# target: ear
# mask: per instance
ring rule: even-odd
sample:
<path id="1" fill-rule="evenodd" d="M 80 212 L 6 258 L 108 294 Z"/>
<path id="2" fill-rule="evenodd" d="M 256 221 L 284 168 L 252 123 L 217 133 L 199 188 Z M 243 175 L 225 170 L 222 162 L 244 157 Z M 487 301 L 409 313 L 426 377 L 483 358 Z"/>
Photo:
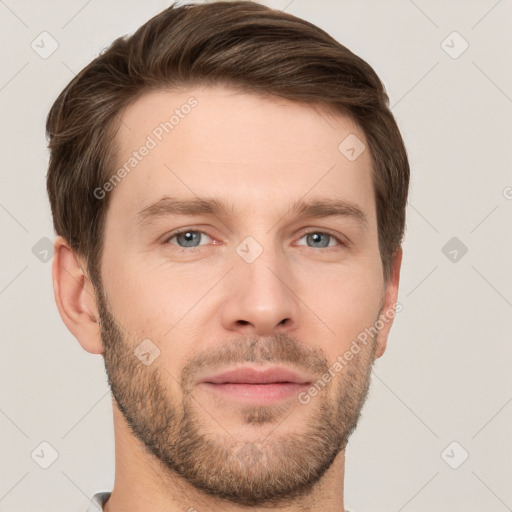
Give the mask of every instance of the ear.
<path id="1" fill-rule="evenodd" d="M 81 264 L 67 242 L 63 237 L 57 237 L 54 244 L 54 252 L 52 273 L 55 299 L 59 312 L 64 323 L 86 351 L 95 354 L 103 353 L 103 346 L 100 334 L 99 318 L 94 288 L 90 280 L 82 269 L 86 266 Z"/>
<path id="2" fill-rule="evenodd" d="M 397 312 L 401 311 L 401 305 L 396 306 L 398 294 L 400 273 L 403 252 L 400 246 L 393 255 L 391 271 L 391 274 L 385 287 L 382 305 L 382 310 L 379 319 L 383 325 L 379 330 L 378 337 L 378 344 L 376 352 L 376 358 L 381 357 L 385 351 L 390 330 Z"/>

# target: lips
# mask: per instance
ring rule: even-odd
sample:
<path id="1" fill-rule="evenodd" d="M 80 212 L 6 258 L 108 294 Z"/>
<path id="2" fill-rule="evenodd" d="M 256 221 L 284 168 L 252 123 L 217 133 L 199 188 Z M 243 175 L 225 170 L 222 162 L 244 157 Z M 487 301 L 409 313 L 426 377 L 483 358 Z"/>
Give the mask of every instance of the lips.
<path id="1" fill-rule="evenodd" d="M 301 375 L 287 368 L 281 367 L 274 367 L 262 369 L 258 369 L 249 367 L 242 367 L 229 370 L 218 374 L 205 377 L 199 382 L 214 384 L 225 384 L 229 383 L 236 384 L 271 384 L 282 383 L 305 384 L 309 384 L 313 381 L 309 376 Z"/>

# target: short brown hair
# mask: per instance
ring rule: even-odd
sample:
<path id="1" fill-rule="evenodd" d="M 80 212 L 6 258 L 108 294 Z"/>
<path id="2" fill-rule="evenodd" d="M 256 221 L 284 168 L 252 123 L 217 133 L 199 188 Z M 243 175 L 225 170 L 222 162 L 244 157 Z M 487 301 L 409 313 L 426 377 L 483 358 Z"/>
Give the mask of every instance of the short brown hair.
<path id="1" fill-rule="evenodd" d="M 86 262 L 93 284 L 99 284 L 104 225 L 110 197 L 99 199 L 92 193 L 113 175 L 117 149 L 116 136 L 122 111 L 142 94 L 148 91 L 222 84 L 250 93 L 276 96 L 297 102 L 323 105 L 332 111 L 349 115 L 364 132 L 370 149 L 377 215 L 379 247 L 385 282 L 390 277 L 393 253 L 400 247 L 405 229 L 405 213 L 409 184 L 409 166 L 406 150 L 394 117 L 389 108 L 389 100 L 383 85 L 374 71 L 368 64 L 315 25 L 292 15 L 249 1 L 219 2 L 198 5 L 172 5 L 140 27 L 133 35 L 120 37 L 82 70 L 61 92 L 48 114 L 46 128 L 50 156 L 47 185 L 55 229 Z"/>

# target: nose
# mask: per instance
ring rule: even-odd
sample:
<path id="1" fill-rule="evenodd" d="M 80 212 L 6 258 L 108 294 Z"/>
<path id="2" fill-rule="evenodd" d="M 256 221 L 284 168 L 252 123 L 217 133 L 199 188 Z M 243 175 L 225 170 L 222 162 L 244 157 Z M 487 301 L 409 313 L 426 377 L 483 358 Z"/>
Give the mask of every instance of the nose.
<path id="1" fill-rule="evenodd" d="M 229 280 L 226 284 L 225 300 L 222 309 L 222 322 L 225 329 L 239 333 L 263 336 L 269 336 L 279 332 L 289 332 L 297 327 L 298 311 L 298 298 L 293 291 L 293 278 L 292 273 L 285 260 L 266 250 L 260 257 L 250 264 L 241 259 L 235 259 L 235 268 L 229 274 Z"/>

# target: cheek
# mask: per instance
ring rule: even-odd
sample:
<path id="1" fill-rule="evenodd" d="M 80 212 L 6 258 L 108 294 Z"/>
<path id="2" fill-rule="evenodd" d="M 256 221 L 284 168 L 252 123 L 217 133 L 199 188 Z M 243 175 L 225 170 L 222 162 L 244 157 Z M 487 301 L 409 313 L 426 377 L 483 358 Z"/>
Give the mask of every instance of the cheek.
<path id="1" fill-rule="evenodd" d="M 125 256 L 122 262 L 112 255 L 105 254 L 104 283 L 113 314 L 130 333 L 133 338 L 148 337 L 165 343 L 178 335 L 183 336 L 183 329 L 191 323 L 186 320 L 194 317 L 194 312 L 199 309 L 201 297 L 213 286 L 215 279 L 211 272 L 205 272 L 204 278 L 198 276 L 197 270 L 181 268 L 178 273 L 174 268 L 149 266 L 147 259 Z"/>
<path id="2" fill-rule="evenodd" d="M 189 358 L 194 346 L 194 341 L 200 337 L 198 332 L 202 324 L 197 317 L 200 304 L 194 308 L 207 288 L 195 277 L 178 275 L 169 271 L 149 269 L 140 262 L 132 262 L 126 257 L 122 264 L 105 266 L 104 283 L 112 313 L 117 322 L 127 331 L 125 340 L 134 350 L 144 339 L 150 339 L 159 349 L 158 356 L 150 368 L 154 371 L 160 370 L 160 375 L 171 393 L 179 394 L 181 369 Z"/>
<path id="3" fill-rule="evenodd" d="M 215 270 L 210 264 L 201 269 L 199 265 L 160 264 L 149 264 L 147 255 L 131 255 L 112 246 L 105 248 L 102 267 L 104 284 L 114 317 L 129 331 L 131 339 L 154 338 L 162 349 L 169 344 L 173 345 L 172 356 L 175 361 L 186 355 L 185 350 L 191 349 L 190 342 L 201 338 L 201 326 L 208 325 L 213 329 L 222 327 L 215 324 L 215 309 L 222 309 L 222 301 L 230 298 L 220 296 L 214 286 L 226 269 L 221 265 Z M 290 299 L 296 301 L 298 314 L 296 320 L 301 335 L 312 343 L 324 347 L 327 353 L 338 355 L 366 328 L 372 325 L 377 315 L 382 295 L 382 276 L 378 257 L 367 254 L 339 265 L 316 262 L 290 262 L 289 269 L 295 295 Z"/>
<path id="4" fill-rule="evenodd" d="M 322 320 L 319 324 L 315 322 L 314 331 L 309 331 L 310 339 L 323 343 L 318 337 L 319 329 L 325 331 L 330 342 L 325 341 L 325 349 L 332 360 L 345 351 L 361 332 L 373 325 L 377 317 L 382 297 L 382 277 L 379 272 L 380 268 L 376 267 L 374 271 L 369 271 L 367 267 L 365 272 L 345 268 L 337 272 L 329 272 L 329 275 L 315 277 L 315 287 L 310 286 L 312 281 L 308 278 L 308 286 L 301 289 L 309 291 L 299 295 L 309 307 L 315 316 Z M 325 324 L 326 328 L 321 327 Z"/>

